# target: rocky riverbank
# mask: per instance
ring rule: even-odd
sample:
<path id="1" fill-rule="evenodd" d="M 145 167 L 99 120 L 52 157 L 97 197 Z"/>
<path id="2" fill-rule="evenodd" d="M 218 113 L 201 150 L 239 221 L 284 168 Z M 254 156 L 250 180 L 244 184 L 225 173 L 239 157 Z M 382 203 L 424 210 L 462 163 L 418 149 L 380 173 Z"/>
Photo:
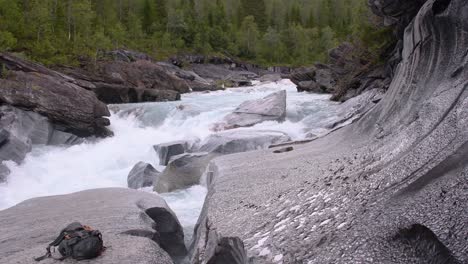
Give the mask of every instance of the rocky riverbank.
<path id="1" fill-rule="evenodd" d="M 381 102 L 356 123 L 306 145 L 293 146 L 288 152 L 271 150 L 231 155 L 216 159 L 212 162 L 208 196 L 196 230 L 196 237 L 191 252 L 192 263 L 445 263 L 464 263 L 468 261 L 466 250 L 467 210 L 466 154 L 468 138 L 466 126 L 468 116 L 466 112 L 468 25 L 468 7 L 463 0 L 441 1 L 390 1 L 370 1 L 372 8 L 399 26 L 409 24 L 401 40 L 403 51 L 395 57 L 401 57 L 389 90 Z"/>
<path id="2" fill-rule="evenodd" d="M 370 69 L 357 77 L 342 94 L 343 104 L 326 102 L 335 115 L 317 119 L 318 103 L 305 111 L 310 94 L 294 94 L 297 103 L 287 109 L 291 91 L 265 87 L 244 91 L 263 95 L 233 104 L 229 100 L 218 103 L 219 113 L 200 110 L 212 106 L 216 93 L 198 94 L 207 97 L 187 105 L 159 104 L 150 109 L 145 104 L 116 110 L 116 115 L 128 115 L 129 119 L 116 119 L 119 132 L 136 131 L 114 141 L 108 138 L 74 148 L 55 149 L 49 153 L 30 157 L 29 162 L 57 162 L 58 157 L 65 156 L 64 164 L 55 167 L 51 184 L 57 189 L 57 183 L 73 185 L 91 181 L 101 181 L 108 186 L 115 175 L 124 176 L 123 185 L 135 189 L 148 187 L 161 193 L 184 189 L 200 183 L 206 184 L 208 193 L 190 245 L 184 244 L 184 228 L 174 213 L 158 194 L 119 188 L 96 189 L 63 195 L 29 199 L 0 213 L 0 263 L 30 263 L 66 224 L 77 220 L 102 230 L 108 251 L 91 263 L 191 263 L 195 264 L 300 263 L 466 263 L 467 203 L 468 105 L 468 7 L 463 0 L 370 0 L 369 4 L 374 12 L 395 28 L 399 43 L 384 68 Z M 189 57 L 190 67 L 176 58 L 170 63 L 153 62 L 147 55 L 126 51 L 116 51 L 106 55 L 108 60 L 96 62 L 92 68 L 58 68 L 54 70 L 4 54 L 0 56 L 0 61 L 7 70 L 2 72 L 0 96 L 0 161 L 11 159 L 20 164 L 34 145 L 76 144 L 83 140 L 76 136 L 108 136 L 109 112 L 105 103 L 160 101 L 178 99 L 177 95 L 195 90 L 215 90 L 221 85 L 244 85 L 245 79 L 257 78 L 261 69 L 215 58 Z M 299 90 L 337 92 L 340 58 L 334 63 L 297 71 L 291 75 Z M 51 170 L 33 165 L 34 170 L 25 170 L 17 186 L 42 185 Z M 279 127 L 285 123 L 300 131 L 300 138 L 282 131 Z M 7 166 L 0 166 L 0 179 L 6 179 L 10 169 L 24 169 L 16 166 Z M 338 59 L 347 52 L 345 44 L 331 53 Z M 156 132 L 142 122 L 145 118 L 161 129 Z M 126 125 L 121 123 L 138 118 L 142 121 Z M 32 182 L 27 180 L 26 174 L 34 174 Z M 274 124 L 276 130 L 265 129 Z"/>

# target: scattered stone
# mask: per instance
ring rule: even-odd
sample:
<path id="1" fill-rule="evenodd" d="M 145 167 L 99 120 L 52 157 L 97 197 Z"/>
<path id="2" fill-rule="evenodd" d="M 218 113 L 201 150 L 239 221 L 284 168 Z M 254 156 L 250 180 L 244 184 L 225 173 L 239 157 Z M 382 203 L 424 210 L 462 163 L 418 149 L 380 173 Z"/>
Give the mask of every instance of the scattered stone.
<path id="1" fill-rule="evenodd" d="M 142 162 L 138 162 L 132 169 L 129 173 L 129 174 L 127 178 L 128 187 L 132 189 L 140 189 L 140 188 L 152 186 L 158 177 L 160 173 L 150 164 Z"/>

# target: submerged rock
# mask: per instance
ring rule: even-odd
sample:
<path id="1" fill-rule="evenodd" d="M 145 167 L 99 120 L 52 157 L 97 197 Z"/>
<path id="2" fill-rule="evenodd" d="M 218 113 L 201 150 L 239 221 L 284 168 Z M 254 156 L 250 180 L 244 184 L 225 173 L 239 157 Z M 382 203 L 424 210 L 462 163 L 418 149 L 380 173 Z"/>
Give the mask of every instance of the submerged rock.
<path id="1" fill-rule="evenodd" d="M 140 188 L 152 186 L 157 179 L 159 175 L 159 172 L 150 164 L 142 162 L 138 162 L 132 169 L 129 173 L 127 180 L 128 187 L 132 189 L 140 189 Z"/>
<path id="2" fill-rule="evenodd" d="M 157 145 L 153 146 L 154 149 L 158 155 L 159 159 L 159 164 L 163 166 L 167 166 L 170 160 L 173 156 L 176 156 L 185 153 L 188 147 L 188 142 L 186 141 L 176 141 L 174 142 L 170 142 Z"/>
<path id="3" fill-rule="evenodd" d="M 282 90 L 282 91 L 271 94 L 261 99 L 244 102 L 231 113 L 225 117 L 221 123 L 215 125 L 214 130 L 220 130 L 231 129 L 241 127 L 248 127 L 266 121 L 283 121 L 286 116 L 286 91 Z"/>
<path id="4" fill-rule="evenodd" d="M 174 191 L 174 190 L 187 188 L 193 185 L 199 184 L 202 176 L 205 171 L 208 164 L 214 156 L 214 155 L 207 153 L 187 153 L 173 157 L 154 185 L 154 190 L 159 193 L 164 193 Z"/>
<path id="5" fill-rule="evenodd" d="M 0 262 L 5 264 L 14 263 L 36 263 L 33 258 L 44 254 L 46 245 L 54 240 L 62 228 L 74 221 L 78 221 L 101 231 L 103 235 L 104 245 L 108 249 L 99 257 L 90 262 L 95 263 L 107 264 L 122 263 L 132 263 L 151 264 L 156 263 L 167 264 L 175 262 L 179 264 L 186 255 L 182 227 L 174 214 L 163 199 L 157 195 L 144 192 L 126 189 L 111 188 L 91 190 L 65 195 L 37 198 L 28 200 L 8 209 L 0 211 L 0 244 Z M 42 263 L 56 263 L 55 259 L 47 259 Z"/>

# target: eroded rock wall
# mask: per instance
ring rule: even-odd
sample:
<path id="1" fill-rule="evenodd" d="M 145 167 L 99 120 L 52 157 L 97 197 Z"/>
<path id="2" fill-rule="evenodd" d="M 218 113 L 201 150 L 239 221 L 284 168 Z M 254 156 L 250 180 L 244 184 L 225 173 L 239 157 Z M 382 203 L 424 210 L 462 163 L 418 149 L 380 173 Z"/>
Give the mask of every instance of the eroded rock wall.
<path id="1" fill-rule="evenodd" d="M 230 155 L 213 160 L 210 189 L 205 207 L 200 218 L 192 253 L 192 263 L 220 263 L 208 253 L 212 247 L 223 249 L 222 238 L 240 239 L 244 245 L 231 248 L 231 253 L 244 252 L 246 259 L 236 258 L 232 263 L 464 263 L 468 261 L 466 246 L 468 189 L 466 156 L 468 152 L 468 8 L 465 0 L 428 0 L 424 4 L 405 30 L 401 60 L 389 89 L 382 101 L 357 122 L 309 144 L 295 147 L 292 152 L 274 154 L 273 150 Z"/>

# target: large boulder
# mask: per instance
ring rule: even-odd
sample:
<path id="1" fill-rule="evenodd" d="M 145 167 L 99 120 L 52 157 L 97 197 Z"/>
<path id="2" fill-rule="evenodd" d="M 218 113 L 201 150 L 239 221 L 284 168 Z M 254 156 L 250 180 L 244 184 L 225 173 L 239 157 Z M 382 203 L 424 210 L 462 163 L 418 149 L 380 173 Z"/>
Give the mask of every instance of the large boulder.
<path id="1" fill-rule="evenodd" d="M 153 147 L 157 154 L 159 159 L 159 164 L 166 167 L 172 157 L 175 156 L 185 153 L 188 147 L 188 142 L 186 141 L 176 141 L 172 142 L 164 143 L 153 146 Z"/>
<path id="2" fill-rule="evenodd" d="M 62 228 L 74 221 L 78 221 L 101 231 L 103 235 L 104 244 L 107 248 L 103 255 L 91 261 L 93 263 L 109 264 L 120 263 L 134 263 L 149 264 L 156 263 L 167 264 L 175 262 L 179 263 L 185 258 L 186 252 L 182 228 L 174 214 L 161 197 L 155 194 L 126 189 L 111 188 L 91 190 L 65 195 L 30 199 L 6 210 L 0 211 L 0 244 L 0 262 L 5 264 L 14 263 L 36 263 L 33 258 L 44 254 L 46 245 L 55 239 Z M 55 259 L 47 259 L 40 263 L 56 263 Z"/>
<path id="3" fill-rule="evenodd" d="M 132 169 L 129 173 L 127 180 L 128 187 L 132 189 L 140 189 L 140 188 L 152 186 L 157 179 L 159 175 L 159 172 L 150 164 L 142 162 L 138 162 Z"/>
<path id="4" fill-rule="evenodd" d="M 127 103 L 165 101 L 171 101 L 180 100 L 180 94 L 190 92 L 190 87 L 185 80 L 178 77 L 172 72 L 168 71 L 166 67 L 147 59 L 137 59 L 142 56 L 135 56 L 136 60 L 128 58 L 128 62 L 120 51 L 116 56 L 122 59 L 110 60 L 101 60 L 95 65 L 84 68 L 71 68 L 63 67 L 59 70 L 76 79 L 78 84 L 83 87 L 94 92 L 101 101 L 112 104 Z"/>
<path id="5" fill-rule="evenodd" d="M 154 184 L 154 190 L 159 193 L 164 193 L 174 191 L 174 190 L 187 188 L 193 185 L 199 184 L 208 164 L 214 156 L 213 154 L 205 153 L 187 153 L 182 155 L 174 156 L 169 163 L 158 179 Z"/>
<path id="6" fill-rule="evenodd" d="M 252 126 L 265 121 L 283 121 L 286 116 L 286 91 L 283 90 L 269 95 L 261 99 L 244 102 L 231 113 L 225 117 L 221 123 L 215 125 L 214 129 L 217 130 L 229 129 Z"/>
<path id="7" fill-rule="evenodd" d="M 206 202 L 198 224 L 192 249 L 192 263 L 206 263 L 211 260 L 207 252 L 215 246 L 221 253 L 223 238 L 239 239 L 242 243 L 232 244 L 228 251 L 242 263 L 246 263 L 246 254 L 249 263 L 468 263 L 468 253 L 466 249 L 467 212 L 466 207 L 468 203 L 466 174 L 468 170 L 468 95 L 467 91 L 468 67 L 468 7 L 465 0 L 428 0 L 406 28 L 401 62 L 389 89 L 383 98 L 357 122 L 307 144 L 294 146 L 293 151 L 275 154 L 273 150 L 255 151 L 218 157 L 210 165 L 211 174 Z M 405 3 L 396 0 L 384 2 Z"/>
<path id="8" fill-rule="evenodd" d="M 200 144 L 198 151 L 220 154 L 229 154 L 249 151 L 268 148 L 271 144 L 278 144 L 290 141 L 290 138 L 287 134 L 275 131 L 257 130 L 238 130 L 236 131 L 227 131 L 221 132 L 211 135 Z"/>
<path id="9" fill-rule="evenodd" d="M 71 132 L 78 135 L 87 136 L 95 135 L 102 136 L 109 135 L 109 131 L 104 127 L 110 124 L 105 117 L 110 115 L 106 105 L 98 100 L 93 93 L 84 89 L 73 83 L 73 79 L 69 77 L 50 70 L 40 65 L 27 62 L 7 54 L 0 54 L 0 66 L 4 67 L 8 69 L 5 79 L 0 79 L 0 103 L 7 104 L 35 112 L 47 117 L 52 122 L 58 124 L 67 132 Z"/>

